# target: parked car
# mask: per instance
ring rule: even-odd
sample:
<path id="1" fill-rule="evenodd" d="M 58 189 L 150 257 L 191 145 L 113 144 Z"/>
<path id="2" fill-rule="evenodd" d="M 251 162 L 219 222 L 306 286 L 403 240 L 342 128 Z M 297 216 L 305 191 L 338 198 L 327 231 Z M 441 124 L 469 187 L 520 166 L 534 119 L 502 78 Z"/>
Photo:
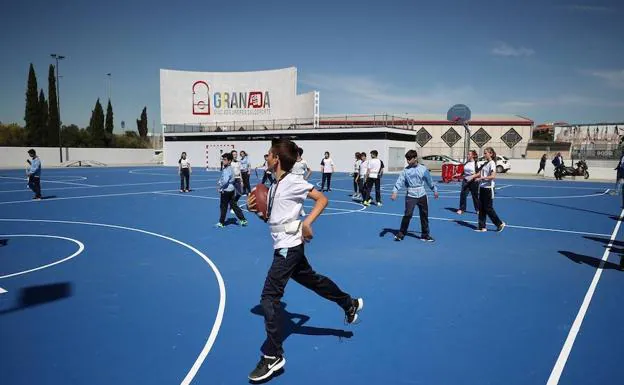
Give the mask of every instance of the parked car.
<path id="1" fill-rule="evenodd" d="M 496 169 L 497 173 L 505 173 L 511 169 L 511 165 L 509 160 L 506 156 L 497 155 L 496 164 Z M 485 157 L 480 157 L 477 163 L 478 167 L 481 167 L 484 163 L 485 165 Z"/>
<path id="2" fill-rule="evenodd" d="M 443 164 L 447 163 L 454 164 L 461 164 L 461 162 L 448 156 L 444 155 L 429 155 L 421 157 L 420 158 L 419 162 L 425 166 L 430 170 L 441 170 Z"/>

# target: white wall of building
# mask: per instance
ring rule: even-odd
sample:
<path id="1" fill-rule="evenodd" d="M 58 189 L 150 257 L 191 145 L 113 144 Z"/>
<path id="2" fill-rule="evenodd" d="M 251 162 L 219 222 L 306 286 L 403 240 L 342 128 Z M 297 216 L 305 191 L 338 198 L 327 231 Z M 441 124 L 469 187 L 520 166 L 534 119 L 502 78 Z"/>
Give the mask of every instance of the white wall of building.
<path id="1" fill-rule="evenodd" d="M 109 148 L 63 148 L 63 159 L 64 163 L 68 161 L 88 160 L 100 162 L 109 165 L 153 164 L 155 159 L 155 153 L 153 149 L 131 149 Z M 30 148 L 34 148 L 41 160 L 44 167 L 56 167 L 61 165 L 60 162 L 59 149 L 47 147 L 0 147 L 0 168 L 20 168 L 25 167 L 26 161 L 29 157 L 27 152 Z"/>
<path id="2" fill-rule="evenodd" d="M 227 122 L 264 121 L 313 117 L 314 99 L 307 96 L 300 98 L 296 94 L 297 68 L 288 68 L 262 71 L 240 72 L 210 72 L 184 71 L 161 69 L 160 74 L 161 109 L 161 124 L 206 124 L 218 122 Z M 302 103 L 305 99 L 311 101 L 307 116 L 297 116 L 303 112 Z"/>

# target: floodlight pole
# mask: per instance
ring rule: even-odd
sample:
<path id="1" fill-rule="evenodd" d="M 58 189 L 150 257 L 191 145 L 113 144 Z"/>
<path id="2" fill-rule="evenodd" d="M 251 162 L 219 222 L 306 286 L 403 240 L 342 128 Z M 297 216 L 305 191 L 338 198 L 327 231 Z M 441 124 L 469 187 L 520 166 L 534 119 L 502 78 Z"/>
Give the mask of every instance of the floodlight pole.
<path id="1" fill-rule="evenodd" d="M 64 162 L 63 161 L 62 149 L 61 136 L 61 126 L 60 103 L 60 95 L 59 72 L 59 61 L 66 57 L 61 55 L 55 54 L 51 54 L 51 57 L 55 58 L 56 62 L 56 78 L 57 108 L 57 112 L 59 124 L 58 131 L 59 147 L 60 163 Z"/>
<path id="2" fill-rule="evenodd" d="M 469 149 L 470 134 L 470 130 L 469 126 L 467 122 L 464 122 L 463 125 L 465 129 L 464 148 L 464 162 L 468 161 L 467 160 L 467 156 Z"/>

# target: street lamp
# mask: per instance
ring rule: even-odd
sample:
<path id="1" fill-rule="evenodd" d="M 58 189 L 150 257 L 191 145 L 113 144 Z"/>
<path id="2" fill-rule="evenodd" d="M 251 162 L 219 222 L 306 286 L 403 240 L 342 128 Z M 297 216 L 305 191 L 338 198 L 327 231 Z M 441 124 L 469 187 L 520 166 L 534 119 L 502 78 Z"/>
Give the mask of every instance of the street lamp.
<path id="1" fill-rule="evenodd" d="M 111 97 L 111 79 L 112 73 L 107 73 L 108 81 L 108 98 L 110 101 Z"/>
<path id="2" fill-rule="evenodd" d="M 59 60 L 62 60 L 66 57 L 61 55 L 55 54 L 51 54 L 51 58 L 52 57 L 56 59 L 56 73 L 57 107 L 57 111 L 59 124 L 58 131 L 59 147 L 60 163 L 64 162 L 63 161 L 62 151 L 61 136 L 61 126 L 60 103 L 60 95 L 59 72 Z"/>

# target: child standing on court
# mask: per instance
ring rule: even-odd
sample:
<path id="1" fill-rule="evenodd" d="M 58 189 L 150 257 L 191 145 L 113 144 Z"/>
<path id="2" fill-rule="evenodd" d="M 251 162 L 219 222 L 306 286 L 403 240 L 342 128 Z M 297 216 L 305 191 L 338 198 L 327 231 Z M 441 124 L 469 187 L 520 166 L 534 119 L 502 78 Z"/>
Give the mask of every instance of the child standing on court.
<path id="1" fill-rule="evenodd" d="M 187 157 L 186 152 L 182 152 L 179 162 L 180 187 L 180 192 L 190 192 L 190 173 L 192 172 L 191 165 Z"/>
<path id="2" fill-rule="evenodd" d="M 324 154 L 324 158 L 321 161 L 320 166 L 321 164 L 322 182 L 321 191 L 331 191 L 331 179 L 332 175 L 335 170 L 334 166 L 335 166 L 333 161 L 330 157 L 330 153 L 326 151 Z M 327 181 L 327 189 L 324 187 Z"/>
<path id="3" fill-rule="evenodd" d="M 474 231 L 483 232 L 487 231 L 486 226 L 486 216 L 489 217 L 496 227 L 498 232 L 502 231 L 506 224 L 501 221 L 493 207 L 494 193 L 494 180 L 496 177 L 496 165 L 495 161 L 496 157 L 496 153 L 492 147 L 486 147 L 484 151 L 484 157 L 486 158 L 486 162 L 481 168 L 480 173 L 475 179 L 479 184 L 479 203 L 480 207 L 479 212 L 479 223 L 478 228 Z"/>
<path id="4" fill-rule="evenodd" d="M 413 215 L 414 207 L 418 206 L 421 225 L 421 240 L 431 242 L 435 241 L 430 235 L 428 219 L 428 199 L 425 188 L 425 183 L 434 193 L 434 198 L 438 199 L 439 196 L 437 188 L 433 183 L 429 170 L 425 166 L 418 164 L 417 159 L 418 156 L 416 150 L 409 150 L 405 156 L 408 163 L 407 167 L 401 172 L 395 184 L 391 198 L 394 201 L 397 197 L 398 191 L 405 186 L 407 190 L 404 215 L 402 219 L 400 230 L 395 237 L 395 241 L 402 241 L 408 230 L 409 224 Z"/>
<path id="5" fill-rule="evenodd" d="M 29 149 L 28 153 L 32 160 L 29 162 L 30 166 L 27 171 L 28 181 L 28 185 L 31 190 L 35 193 L 34 200 L 42 200 L 40 180 L 41 172 L 41 162 L 34 149 Z"/>
<path id="6" fill-rule="evenodd" d="M 222 172 L 221 177 L 218 181 L 218 190 L 220 193 L 220 218 L 215 227 L 222 228 L 225 226 L 225 222 L 228 205 L 233 210 L 238 220 L 239 225 L 246 226 L 248 222 L 245 218 L 243 213 L 236 201 L 235 196 L 236 193 L 234 183 L 235 180 L 233 171 L 231 165 L 233 158 L 232 153 L 224 153 L 222 156 Z"/>
<path id="7" fill-rule="evenodd" d="M 353 324 L 358 318 L 358 313 L 363 307 L 363 299 L 355 298 L 344 292 L 329 278 L 315 272 L 305 256 L 304 241 L 308 242 L 313 238 L 312 224 L 323 211 L 329 200 L 311 184 L 303 179 L 292 174 L 291 171 L 297 157 L 297 145 L 289 139 L 276 140 L 269 151 L 268 166 L 274 173 L 276 181 L 269 189 L 267 199 L 268 222 L 273 240 L 273 262 L 267 274 L 261 297 L 261 304 L 264 314 L 267 338 L 261 349 L 262 355 L 256 367 L 248 377 L 253 381 L 260 381 L 266 379 L 285 365 L 282 336 L 281 310 L 280 301 L 284 294 L 284 290 L 290 278 L 305 287 L 326 299 L 335 302 L 344 310 L 346 323 Z M 303 221 L 298 219 L 305 198 L 311 198 L 315 203 L 313 209 Z M 255 196 L 249 195 L 246 202 L 251 212 L 255 210 Z"/>

